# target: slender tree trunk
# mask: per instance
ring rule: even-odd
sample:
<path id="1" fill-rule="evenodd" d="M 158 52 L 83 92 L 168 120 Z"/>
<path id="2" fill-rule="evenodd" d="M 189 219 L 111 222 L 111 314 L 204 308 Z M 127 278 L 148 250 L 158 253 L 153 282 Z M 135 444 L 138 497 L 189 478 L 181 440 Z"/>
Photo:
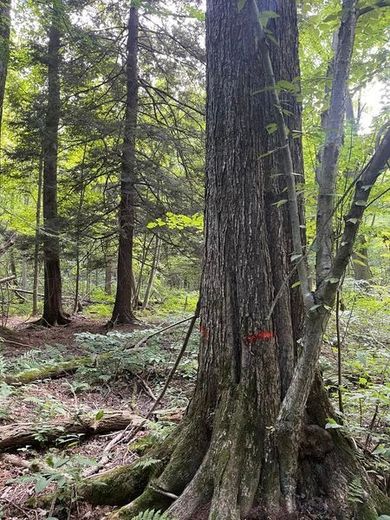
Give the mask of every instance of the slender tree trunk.
<path id="1" fill-rule="evenodd" d="M 149 300 L 154 280 L 158 266 L 159 262 L 160 254 L 161 243 L 157 235 L 156 236 L 155 248 L 154 250 L 153 259 L 148 282 L 146 290 L 142 307 L 144 309 L 147 307 Z"/>
<path id="2" fill-rule="evenodd" d="M 39 159 L 38 174 L 37 199 L 36 208 L 35 234 L 34 245 L 33 273 L 32 304 L 32 314 L 33 316 L 37 315 L 38 311 L 38 297 L 39 275 L 39 255 L 41 236 L 40 229 L 41 223 L 42 189 L 43 165 L 43 155 L 41 154 Z"/>
<path id="3" fill-rule="evenodd" d="M 356 280 L 361 280 L 368 281 L 372 279 L 372 274 L 369 263 L 368 256 L 368 250 L 366 237 L 362 234 L 360 234 L 356 241 L 353 255 L 352 260 L 354 276 Z"/>
<path id="4" fill-rule="evenodd" d="M 137 74 L 138 66 L 138 9 L 137 5 L 131 5 L 128 26 L 126 72 L 126 84 L 127 92 L 122 159 L 121 180 L 121 197 L 119 213 L 119 240 L 116 297 L 111 322 L 116 323 L 130 323 L 135 322 L 132 307 L 132 268 L 133 246 L 134 226 L 136 167 L 135 149 L 138 105 L 138 78 Z"/>
<path id="5" fill-rule="evenodd" d="M 58 132 L 60 113 L 60 75 L 59 71 L 60 59 L 60 44 L 61 34 L 60 27 L 61 21 L 60 6 L 56 0 L 52 5 L 52 13 L 51 26 L 49 32 L 48 57 L 48 98 L 45 129 L 43 141 L 43 211 L 44 227 L 43 240 L 45 277 L 44 278 L 44 306 L 42 320 L 42 324 L 50 326 L 68 324 L 69 320 L 62 309 L 62 284 L 60 268 L 60 250 L 57 195 Z"/>
<path id="6" fill-rule="evenodd" d="M 153 235 L 147 245 L 147 236 L 145 232 L 143 244 L 142 255 L 140 264 L 140 268 L 137 282 L 134 296 L 133 301 L 133 308 L 137 308 L 139 304 L 139 297 L 141 289 L 143 273 L 148 253 L 153 240 Z"/>
<path id="7" fill-rule="evenodd" d="M 105 270 L 105 276 L 104 280 L 105 292 L 108 296 L 112 294 L 112 287 L 113 265 L 113 260 L 112 256 L 109 251 L 109 244 L 107 241 L 104 245 Z"/>
<path id="8" fill-rule="evenodd" d="M 357 19 L 357 0 L 343 0 L 342 19 L 336 42 L 336 52 L 332 68 L 333 74 L 332 87 L 330 97 L 330 107 L 325 116 L 324 124 L 325 134 L 325 140 L 321 155 L 321 159 L 317 174 L 317 179 L 319 186 L 316 237 L 317 250 L 316 259 L 316 270 L 317 286 L 321 283 L 331 270 L 334 240 L 333 223 L 333 216 L 337 176 L 337 167 L 339 154 L 342 143 L 343 129 L 346 101 L 347 86 L 354 42 Z"/>
<path id="9" fill-rule="evenodd" d="M 10 22 L 11 0 L 0 0 L 0 150 L 1 148 L 1 137 L 2 123 L 3 107 L 5 92 L 6 81 L 9 57 Z"/>
<path id="10" fill-rule="evenodd" d="M 79 182 L 79 200 L 77 212 L 76 237 L 76 266 L 75 287 L 75 291 L 73 311 L 75 313 L 81 310 L 82 306 L 79 300 L 80 298 L 80 273 L 81 269 L 80 250 L 80 241 L 82 237 L 82 215 L 85 196 L 84 169 L 85 165 L 85 161 L 87 149 L 87 145 L 85 145 L 84 149 Z"/>
<path id="11" fill-rule="evenodd" d="M 369 263 L 368 256 L 367 240 L 364 234 L 360 234 L 356 241 L 352 261 L 354 276 L 356 280 L 361 280 L 368 281 L 372 278 L 372 274 Z M 349 124 L 351 128 L 351 132 L 353 136 L 357 135 L 359 125 L 358 120 L 355 116 L 352 99 L 350 92 L 347 89 L 346 100 L 346 120 Z"/>

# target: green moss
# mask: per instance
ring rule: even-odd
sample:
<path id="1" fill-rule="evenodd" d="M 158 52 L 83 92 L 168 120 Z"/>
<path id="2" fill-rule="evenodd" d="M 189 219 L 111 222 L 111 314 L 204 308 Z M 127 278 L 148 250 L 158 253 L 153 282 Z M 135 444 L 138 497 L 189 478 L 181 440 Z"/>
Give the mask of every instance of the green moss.
<path id="1" fill-rule="evenodd" d="M 78 490 L 78 494 L 85 500 L 95 505 L 114 505 L 119 506 L 127 503 L 135 498 L 142 493 L 155 469 L 154 467 L 143 467 L 139 464 L 134 464 L 118 467 L 102 475 L 92 479 L 87 480 Z"/>
<path id="2" fill-rule="evenodd" d="M 142 494 L 132 502 L 116 511 L 110 516 L 110 520 L 131 520 L 138 514 L 149 509 L 160 510 L 165 511 L 172 502 L 172 499 L 160 493 L 149 487 L 142 493 Z"/>

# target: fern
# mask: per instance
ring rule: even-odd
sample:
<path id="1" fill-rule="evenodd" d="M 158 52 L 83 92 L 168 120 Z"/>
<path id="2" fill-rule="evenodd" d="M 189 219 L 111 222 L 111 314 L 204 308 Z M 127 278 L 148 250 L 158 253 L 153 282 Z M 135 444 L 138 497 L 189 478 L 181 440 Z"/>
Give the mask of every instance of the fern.
<path id="1" fill-rule="evenodd" d="M 162 461 L 159 459 L 147 458 L 149 459 L 141 459 L 133 465 L 135 466 L 133 467 L 139 467 L 143 469 L 159 464 Z"/>
<path id="2" fill-rule="evenodd" d="M 131 520 L 173 520 L 172 518 L 167 515 L 167 514 L 160 511 L 152 510 L 147 509 L 143 512 L 140 513 Z"/>
<path id="3" fill-rule="evenodd" d="M 0 356 L 0 376 L 6 374 L 7 370 L 6 371 L 7 365 L 6 360 L 4 356 L 1 353 Z"/>
<path id="4" fill-rule="evenodd" d="M 348 501 L 352 503 L 363 503 L 364 493 L 364 491 L 360 478 L 356 478 L 349 484 L 348 489 Z"/>

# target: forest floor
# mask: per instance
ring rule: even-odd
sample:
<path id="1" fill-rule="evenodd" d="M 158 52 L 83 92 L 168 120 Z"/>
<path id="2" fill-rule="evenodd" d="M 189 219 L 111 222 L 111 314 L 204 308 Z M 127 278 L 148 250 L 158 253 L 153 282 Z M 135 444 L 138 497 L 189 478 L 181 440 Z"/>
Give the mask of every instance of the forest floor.
<path id="1" fill-rule="evenodd" d="M 54 512 L 54 502 L 45 507 L 31 507 L 31 498 L 53 490 L 59 495 L 71 489 L 85 476 L 136 460 L 149 446 L 168 435 L 180 420 L 192 393 L 196 375 L 199 332 L 194 331 L 186 353 L 164 397 L 148 423 L 131 441 L 119 442 L 109 451 L 103 465 L 99 465 L 104 450 L 117 435 L 118 430 L 96 434 L 95 425 L 84 434 L 62 431 L 53 442 L 48 432 L 48 425 L 76 421 L 87 414 L 97 426 L 111 413 L 126 412 L 142 418 L 146 416 L 160 392 L 181 348 L 188 322 L 153 337 L 137 348 L 139 341 L 154 332 L 183 319 L 183 315 L 164 318 L 155 313 L 137 327 L 119 327 L 107 333 L 104 325 L 108 320 L 79 316 L 68 326 L 49 329 L 35 327 L 21 318 L 9 318 L 6 329 L 0 329 L 0 387 L 0 519 L 18 519 L 67 518 L 71 520 L 104 518 L 110 507 L 94 507 L 80 503 L 62 513 Z M 364 292 L 347 294 L 344 299 L 347 310 L 340 313 L 342 372 L 343 425 L 329 422 L 328 428 L 345 428 L 373 460 L 373 473 L 383 488 L 390 485 L 383 480 L 382 474 L 389 470 L 390 456 L 390 316 L 386 312 L 389 302 L 388 292 L 369 295 Z M 327 387 L 337 408 L 338 375 L 337 370 L 338 344 L 334 322 L 326 335 L 321 367 Z M 9 375 L 44 370 L 81 356 L 88 361 L 71 373 L 61 373 L 57 379 L 43 377 L 24 385 L 6 380 Z M 26 426 L 33 432 L 32 442 L 22 442 L 16 447 L 4 447 L 4 438 Z"/>
<path id="2" fill-rule="evenodd" d="M 35 519 L 55 517 L 50 507 L 34 508 L 29 507 L 29 499 L 39 493 L 72 486 L 86 474 L 99 471 L 94 467 L 101 457 L 103 450 L 119 431 L 99 435 L 70 435 L 65 432 L 55 443 L 48 444 L 45 438 L 45 429 L 49 423 L 58 423 L 87 414 L 99 421 L 102 414 L 119 411 L 127 411 L 144 418 L 158 395 L 176 356 L 188 324 L 169 330 L 145 344 L 143 357 L 119 366 L 124 355 L 120 344 L 130 340 L 135 342 L 174 321 L 153 320 L 135 327 L 122 325 L 107 334 L 105 327 L 106 320 L 76 317 L 69 326 L 47 329 L 36 327 L 18 317 L 7 320 L 7 331 L 2 329 L 0 372 L 20 372 L 45 366 L 91 353 L 113 352 L 113 358 L 96 366 L 81 367 L 77 373 L 65 375 L 58 379 L 43 379 L 22 385 L 12 386 L 0 381 L 0 447 L 6 433 L 22 425 L 31 425 L 38 444 L 8 449 L 0 457 L 0 517 L 9 520 L 22 518 Z M 154 423 L 137 434 L 130 447 L 128 443 L 119 443 L 111 449 L 104 465 L 104 470 L 133 461 L 152 442 L 167 435 L 182 416 L 192 390 L 196 369 L 194 341 L 189 347 L 186 357 L 159 406 L 159 412 L 150 417 Z M 77 504 L 69 515 L 68 519 L 101 519 L 111 508 L 92 507 L 87 504 Z M 34 460 L 46 466 L 32 472 L 30 465 Z M 65 483 L 60 479 L 66 471 L 67 475 Z"/>

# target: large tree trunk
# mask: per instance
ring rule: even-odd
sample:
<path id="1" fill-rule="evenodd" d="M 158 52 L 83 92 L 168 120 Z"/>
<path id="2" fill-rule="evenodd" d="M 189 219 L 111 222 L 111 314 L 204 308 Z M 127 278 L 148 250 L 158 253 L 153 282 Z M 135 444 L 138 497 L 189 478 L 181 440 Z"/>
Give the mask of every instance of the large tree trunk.
<path id="1" fill-rule="evenodd" d="M 138 107 L 138 82 L 137 71 L 138 49 L 138 9 L 134 4 L 130 9 L 128 25 L 126 77 L 127 94 L 123 145 L 121 179 L 121 197 L 119 213 L 119 240 L 116 297 L 111 322 L 116 323 L 134 323 L 134 317 L 132 309 L 132 297 L 133 291 L 132 280 L 133 276 L 132 271 L 133 244 L 134 228 L 135 193 L 136 169 L 135 147 Z"/>
<path id="2" fill-rule="evenodd" d="M 325 430 L 326 421 L 334 415 L 316 370 L 319 347 L 329 314 L 327 309 L 336 291 L 327 284 L 320 294 L 325 304 L 324 309 L 310 309 L 302 332 L 302 299 L 289 289 L 289 255 L 293 252 L 288 225 L 291 217 L 280 204 L 271 206 L 282 198 L 286 180 L 280 143 L 269 136 L 274 131 L 275 107 L 267 77 L 266 57 L 259 49 L 259 29 L 254 3 L 249 0 L 239 7 L 236 0 L 208 0 L 207 25 L 207 149 L 205 226 L 206 236 L 201 294 L 201 339 L 197 385 L 187 415 L 168 448 L 169 463 L 155 475 L 141 496 L 134 498 L 139 491 L 132 483 L 127 489 L 130 504 L 117 511 L 112 518 L 133 518 L 141 509 L 164 508 L 177 496 L 168 511 L 178 520 L 207 517 L 212 520 L 237 520 L 251 514 L 255 518 L 304 518 L 304 509 L 319 503 L 319 510 L 311 510 L 312 517 L 327 511 L 329 518 L 352 519 L 373 519 L 389 510 L 389 505 L 376 488 L 372 487 L 350 443 L 338 433 Z M 268 44 L 276 79 L 289 80 L 299 74 L 297 51 L 297 18 L 294 0 L 258 1 L 259 11 L 277 11 L 278 16 L 269 28 L 280 45 Z M 291 130 L 300 130 L 300 109 L 294 96 L 283 98 L 292 114 L 287 120 Z M 290 144 L 293 167 L 302 172 L 301 147 L 299 139 Z M 349 503 L 350 487 L 357 478 L 363 490 L 361 503 Z M 335 262 L 336 269 L 344 268 L 350 251 L 343 250 Z M 346 245 L 355 237 L 350 223 L 344 235 Z M 354 204 L 351 219 L 358 220 L 363 205 Z M 270 313 L 276 294 L 285 284 L 285 292 L 281 293 L 274 311 Z M 296 342 L 303 331 L 305 343 L 300 355 Z M 363 191 L 360 186 L 355 196 L 362 201 Z M 383 168 L 383 156 L 377 165 Z M 372 162 L 371 173 L 378 168 Z"/>
<path id="3" fill-rule="evenodd" d="M 44 227 L 43 238 L 44 260 L 44 306 L 41 324 L 51 326 L 67 324 L 69 320 L 62 309 L 62 284 L 60 266 L 60 251 L 57 194 L 58 131 L 60 116 L 60 77 L 59 73 L 60 51 L 60 26 L 61 22 L 58 2 L 54 1 L 52 5 L 52 13 L 51 26 L 49 32 L 48 57 L 48 98 L 45 129 L 43 140 L 43 211 Z"/>
<path id="4" fill-rule="evenodd" d="M 10 23 L 11 0 L 0 0 L 0 148 L 1 146 L 1 134 L 2 124 L 3 106 L 7 73 L 9 54 Z"/>

